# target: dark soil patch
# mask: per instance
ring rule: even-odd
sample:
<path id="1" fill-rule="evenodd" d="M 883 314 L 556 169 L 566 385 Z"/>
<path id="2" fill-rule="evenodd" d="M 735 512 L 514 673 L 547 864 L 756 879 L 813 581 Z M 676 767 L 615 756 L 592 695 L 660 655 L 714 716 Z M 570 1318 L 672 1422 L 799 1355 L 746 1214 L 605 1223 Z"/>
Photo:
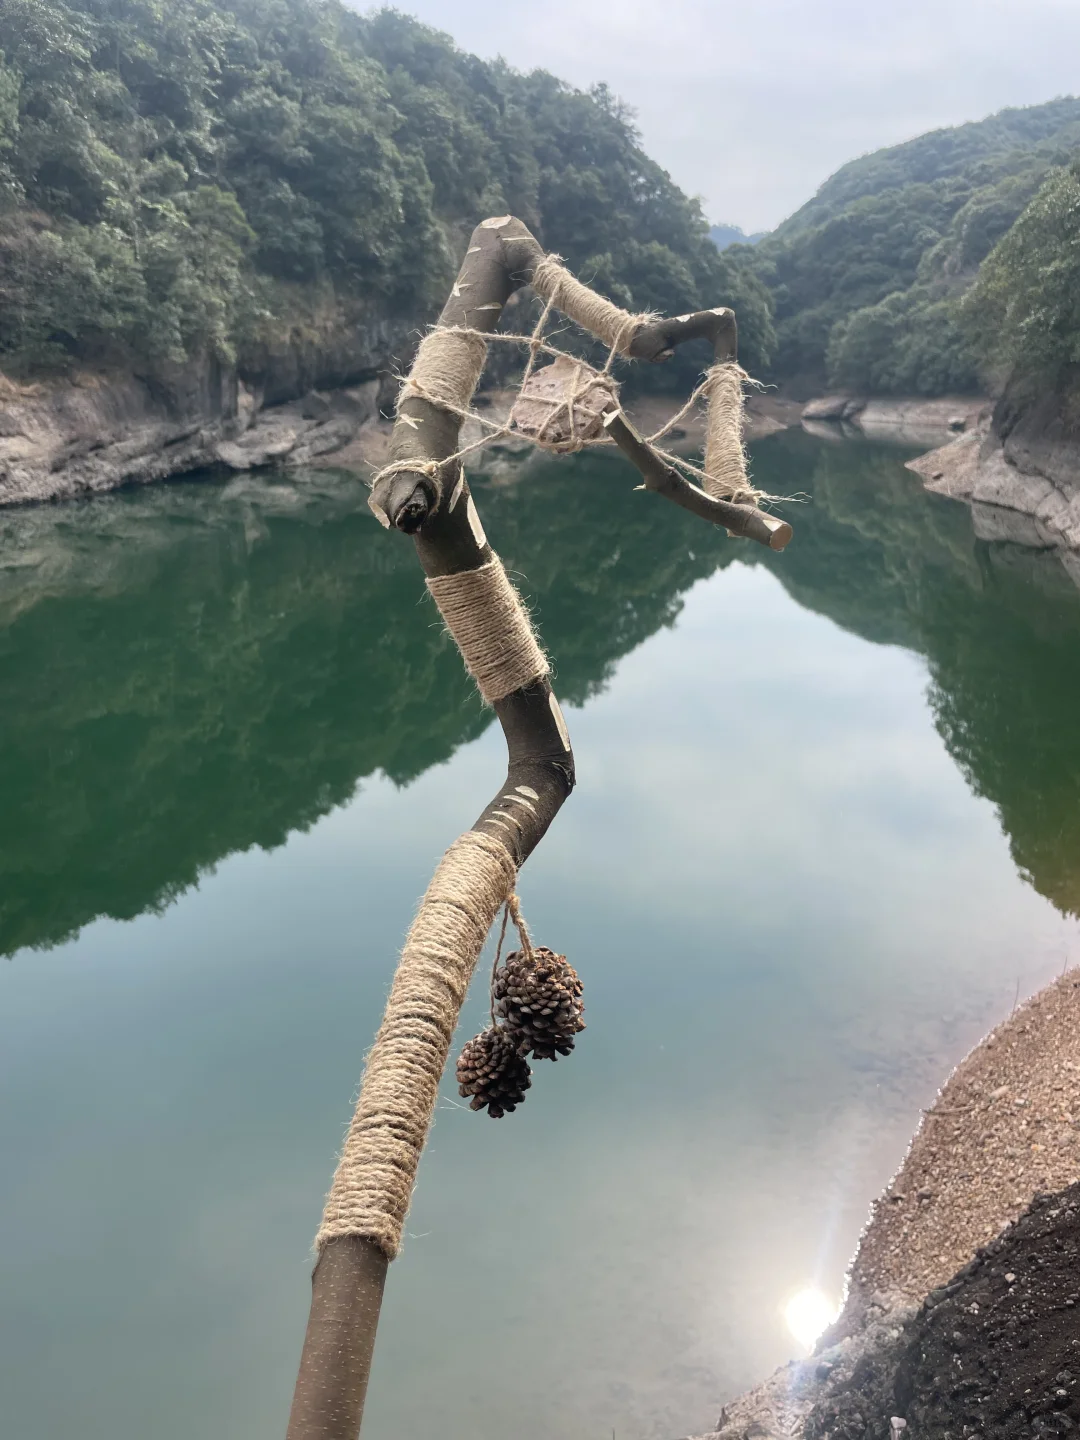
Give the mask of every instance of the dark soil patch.
<path id="1" fill-rule="evenodd" d="M 947 1285 L 932 1293 L 915 1318 L 887 1345 L 862 1357 L 849 1377 L 826 1393 L 815 1405 L 805 1427 L 805 1440 L 889 1440 L 892 1416 L 906 1420 L 901 1440 L 1011 1440 L 1015 1437 L 1075 1435 L 1080 1440 L 1080 1182 L 1055 1196 L 1039 1196 L 1015 1224 L 986 1248 Z"/>

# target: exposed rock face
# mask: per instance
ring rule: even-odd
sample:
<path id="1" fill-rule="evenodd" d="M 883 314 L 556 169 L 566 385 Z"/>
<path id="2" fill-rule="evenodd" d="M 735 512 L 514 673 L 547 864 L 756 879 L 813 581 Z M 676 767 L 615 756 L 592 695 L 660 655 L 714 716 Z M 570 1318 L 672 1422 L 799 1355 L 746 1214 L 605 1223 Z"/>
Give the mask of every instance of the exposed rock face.
<path id="1" fill-rule="evenodd" d="M 976 535 L 987 541 L 1006 541 L 1036 548 L 1063 547 L 1080 550 L 1080 456 L 1069 443 L 1053 448 L 1045 442 L 1022 455 L 1024 466 L 988 423 L 977 430 L 908 463 L 910 468 L 922 477 L 927 489 L 971 504 Z M 1045 468 L 1037 468 L 1035 455 Z"/>
<path id="2" fill-rule="evenodd" d="M 81 376 L 72 381 L 18 387 L 6 381 L 0 391 L 0 505 L 66 499 L 160 479 L 220 463 L 239 471 L 276 462 L 300 464 L 343 447 L 375 412 L 377 379 L 327 396 L 314 391 L 297 401 L 263 410 L 259 398 L 231 373 L 210 363 L 179 373 L 170 384 L 126 374 Z"/>
<path id="3" fill-rule="evenodd" d="M 278 343 L 246 358 L 242 374 L 208 357 L 150 375 L 100 371 L 22 385 L 0 376 L 0 505 L 71 498 L 157 480 L 221 463 L 239 471 L 273 463 L 300 464 L 343 448 L 374 415 L 394 356 L 409 353 L 410 324 L 329 310 L 291 328 Z"/>
<path id="4" fill-rule="evenodd" d="M 809 402 L 802 409 L 802 417 L 807 420 L 830 421 L 852 420 L 865 407 L 866 401 L 846 395 L 834 395 L 820 398 Z"/>
<path id="5" fill-rule="evenodd" d="M 911 444 L 938 444 L 949 435 L 967 431 L 977 424 L 980 416 L 989 413 L 988 403 L 979 397 L 951 396 L 928 398 L 855 397 L 848 395 L 833 395 L 812 401 L 803 407 L 801 414 L 805 428 L 822 438 L 840 438 L 849 434 L 863 434 L 869 437 Z"/>
<path id="6" fill-rule="evenodd" d="M 970 503 L 977 536 L 988 541 L 1005 540 L 1030 547 L 1080 549 L 1080 429 L 1071 412 L 1076 408 L 1076 395 L 1068 390 L 1031 399 L 1007 390 L 991 416 L 984 417 L 975 431 L 910 462 L 909 467 L 923 478 L 927 489 Z"/>
<path id="7" fill-rule="evenodd" d="M 934 399 L 863 399 L 846 395 L 827 396 L 810 402 L 802 410 L 803 427 L 820 438 L 835 439 L 858 435 L 936 447 L 908 464 L 923 479 L 927 489 L 970 503 L 977 537 L 990 541 L 1008 541 L 1035 548 L 1080 549 L 1080 379 L 1059 393 L 1033 394 L 1018 386 L 1009 388 L 995 406 L 972 397 L 942 397 Z"/>

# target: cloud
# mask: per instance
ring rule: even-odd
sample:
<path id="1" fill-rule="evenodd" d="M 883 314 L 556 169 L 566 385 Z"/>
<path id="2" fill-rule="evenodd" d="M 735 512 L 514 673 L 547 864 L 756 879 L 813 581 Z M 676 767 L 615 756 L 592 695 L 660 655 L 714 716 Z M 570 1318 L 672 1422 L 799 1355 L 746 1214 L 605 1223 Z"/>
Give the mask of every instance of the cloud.
<path id="1" fill-rule="evenodd" d="M 770 228 L 810 197 L 828 175 L 850 158 L 938 127 L 980 118 L 1006 106 L 1038 103 L 1079 89 L 1080 7 L 1072 0 L 911 0 L 903 4 L 842 0 L 759 0 L 750 6 L 697 0 L 552 0 L 542 5 L 516 0 L 409 0 L 401 7 L 448 33 L 464 48 L 490 58 L 500 54 L 518 69 L 542 67 L 581 87 L 604 80 L 636 111 L 645 147 L 689 191 L 701 196 L 710 219 L 741 224 L 747 230 Z"/>

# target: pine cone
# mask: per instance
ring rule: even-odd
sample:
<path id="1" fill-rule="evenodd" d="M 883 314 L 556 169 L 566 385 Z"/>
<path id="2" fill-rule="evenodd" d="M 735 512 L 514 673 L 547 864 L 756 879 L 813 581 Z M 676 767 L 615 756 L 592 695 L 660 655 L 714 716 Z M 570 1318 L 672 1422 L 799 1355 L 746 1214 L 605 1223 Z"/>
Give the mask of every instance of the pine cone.
<path id="1" fill-rule="evenodd" d="M 522 1051 L 519 1037 L 500 1027 L 487 1029 L 465 1044 L 458 1059 L 456 1072 L 461 1097 L 472 1097 L 470 1107 L 475 1112 L 486 1107 L 491 1118 L 500 1118 L 523 1101 L 531 1083 L 531 1071 Z"/>
<path id="2" fill-rule="evenodd" d="M 495 972 L 492 989 L 494 1015 L 520 1036 L 522 1054 L 550 1060 L 571 1054 L 575 1035 L 584 1029 L 581 980 L 566 958 L 545 947 L 536 947 L 531 959 L 523 952 L 512 952 Z"/>

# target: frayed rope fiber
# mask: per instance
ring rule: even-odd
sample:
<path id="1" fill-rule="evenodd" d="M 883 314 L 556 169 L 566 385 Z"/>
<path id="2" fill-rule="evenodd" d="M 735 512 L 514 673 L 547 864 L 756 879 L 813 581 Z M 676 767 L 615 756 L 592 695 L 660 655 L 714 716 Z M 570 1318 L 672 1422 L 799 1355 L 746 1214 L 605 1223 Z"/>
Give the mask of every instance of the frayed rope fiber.
<path id="1" fill-rule="evenodd" d="M 399 400 L 416 395 L 455 414 L 467 410 L 485 365 L 487 353 L 486 343 L 478 332 L 451 327 L 437 327 L 423 337 L 409 374 L 402 386 Z"/>
<path id="2" fill-rule="evenodd" d="M 550 673 L 548 662 L 538 642 L 527 613 L 498 556 L 479 568 L 427 579 L 427 585 L 484 699 L 492 704 L 516 690 Z"/>
<path id="3" fill-rule="evenodd" d="M 569 272 L 557 255 L 547 255 L 535 268 L 532 279 L 533 290 L 543 299 L 609 346 L 615 352 L 628 356 L 630 345 L 638 329 L 654 321 L 658 317 L 650 312 L 631 314 L 586 286 Z"/>
<path id="4" fill-rule="evenodd" d="M 747 473 L 747 455 L 743 441 L 744 401 L 744 385 L 749 378 L 744 370 L 735 362 L 724 362 L 711 367 L 707 373 L 704 388 L 708 398 L 703 484 L 708 493 L 717 499 L 742 499 L 753 504 L 756 495 Z"/>
<path id="5" fill-rule="evenodd" d="M 454 842 L 440 861 L 405 941 L 381 1027 L 368 1057 L 359 1097 L 315 1242 L 319 1252 L 329 1241 L 346 1236 L 362 1237 L 376 1244 L 392 1260 L 398 1253 L 418 1165 L 435 1106 L 440 1081 L 465 994 L 481 950 L 494 919 L 515 888 L 516 868 L 504 845 L 493 838 L 471 830 Z"/>

